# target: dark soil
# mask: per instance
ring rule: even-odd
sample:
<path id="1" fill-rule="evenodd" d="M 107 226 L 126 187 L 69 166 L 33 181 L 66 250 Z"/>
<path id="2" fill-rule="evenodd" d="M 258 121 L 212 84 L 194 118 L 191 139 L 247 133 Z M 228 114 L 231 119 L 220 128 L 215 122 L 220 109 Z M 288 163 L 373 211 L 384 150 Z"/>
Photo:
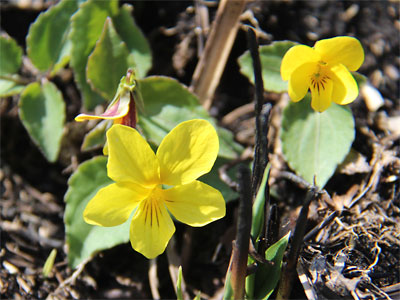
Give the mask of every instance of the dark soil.
<path id="1" fill-rule="evenodd" d="M 313 295 L 321 299 L 354 298 L 371 299 L 400 298 L 400 192 L 400 160 L 399 125 L 393 125 L 400 116 L 399 86 L 400 42 L 399 1 L 273 1 L 250 2 L 246 7 L 252 11 L 266 37 L 258 42 L 264 44 L 278 40 L 291 40 L 312 46 L 316 40 L 341 35 L 356 36 L 361 42 L 365 51 L 365 62 L 359 71 L 378 89 L 384 99 L 383 105 L 376 111 L 367 108 L 364 95 L 350 105 L 355 117 L 357 132 L 353 146 L 365 159 L 369 168 L 360 172 L 360 165 L 354 165 L 352 171 L 336 173 L 326 186 L 327 195 L 311 204 L 308 229 L 318 224 L 335 210 L 341 211 L 340 216 L 305 243 L 299 262 L 298 273 L 311 283 L 312 289 L 304 291 L 304 287 L 297 278 L 292 293 L 293 298 L 304 299 Z M 0 208 L 1 247 L 0 292 L 2 299 L 71 299 L 147 299 L 152 298 L 148 275 L 150 263 L 127 244 L 100 253 L 76 273 L 68 267 L 64 249 L 63 198 L 67 188 L 67 181 L 75 165 L 97 153 L 82 154 L 79 150 L 83 135 L 73 121 L 80 108 L 79 94 L 68 71 L 65 78 L 56 78 L 55 82 L 62 91 L 67 102 L 67 127 L 69 131 L 62 142 L 65 146 L 57 163 L 49 164 L 30 139 L 18 117 L 18 97 L 13 97 L 0 100 L 1 131 Z M 137 23 L 149 40 L 153 52 L 154 64 L 149 75 L 170 75 L 188 86 L 197 62 L 197 39 L 192 33 L 195 25 L 192 1 L 134 1 L 134 15 Z M 176 249 L 183 261 L 183 271 L 188 293 L 192 299 L 200 290 L 202 298 L 221 298 L 235 228 L 237 205 L 235 201 L 228 204 L 226 218 L 202 228 L 191 228 L 177 224 Z M 281 174 L 289 170 L 276 147 L 276 138 L 283 101 L 280 95 L 265 94 L 265 99 L 273 105 L 270 134 L 271 160 L 273 167 L 271 178 L 272 202 L 278 206 L 279 225 L 286 230 L 292 227 L 306 190 Z M 246 33 L 240 29 L 214 99 L 211 113 L 220 120 L 227 114 L 253 100 L 253 87 L 239 71 L 237 59 L 246 49 Z M 24 47 L 28 28 L 40 11 L 30 7 L 23 9 L 14 5 L 17 1 L 1 1 L 1 30 L 6 32 Z M 168 270 L 168 258 L 164 253 L 156 260 L 157 273 L 149 277 L 159 282 L 158 290 L 162 299 L 176 298 Z M 244 132 L 254 127 L 253 112 L 249 112 L 231 123 L 221 123 L 233 131 L 238 141 L 247 146 L 252 146 L 253 137 Z M 58 250 L 54 271 L 49 278 L 44 278 L 41 272 L 45 261 L 53 248 Z M 187 36 L 193 36 L 184 56 L 177 54 L 179 45 Z M 210 1 L 209 14 L 212 21 L 216 12 L 216 5 Z"/>

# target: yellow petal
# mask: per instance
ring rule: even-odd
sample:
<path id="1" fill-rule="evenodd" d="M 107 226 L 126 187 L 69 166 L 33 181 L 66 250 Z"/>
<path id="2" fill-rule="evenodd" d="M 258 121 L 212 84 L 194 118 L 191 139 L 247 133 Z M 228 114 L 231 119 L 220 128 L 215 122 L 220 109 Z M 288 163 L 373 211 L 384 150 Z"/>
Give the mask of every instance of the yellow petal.
<path id="1" fill-rule="evenodd" d="M 344 65 L 351 71 L 356 71 L 362 64 L 364 60 L 364 51 L 360 42 L 356 38 L 344 36 L 321 40 L 317 42 L 314 47 L 317 52 L 321 55 L 322 61 L 332 66 L 340 63 Z"/>
<path id="2" fill-rule="evenodd" d="M 298 67 L 292 74 L 289 81 L 289 87 L 288 92 L 290 97 L 292 101 L 297 102 L 304 98 L 309 88 L 311 80 L 311 77 L 318 65 L 314 62 L 309 62 L 311 63 L 306 63 Z"/>
<path id="3" fill-rule="evenodd" d="M 173 216 L 178 220 L 191 226 L 203 226 L 225 216 L 225 202 L 221 193 L 212 187 L 199 181 L 194 181 L 188 184 L 176 186 L 176 187 L 162 191 L 165 204 Z"/>
<path id="4" fill-rule="evenodd" d="M 333 81 L 330 79 L 325 81 L 323 85 L 321 84 L 313 86 L 313 85 L 310 86 L 311 94 L 311 105 L 314 110 L 319 112 L 323 112 L 325 110 L 331 105 L 331 101 L 333 86 Z"/>
<path id="5" fill-rule="evenodd" d="M 127 221 L 130 215 L 141 200 L 142 200 L 148 196 L 151 190 L 145 189 L 137 185 L 129 184 L 119 184 L 113 183 L 99 190 L 95 196 L 88 203 L 83 213 L 84 221 L 90 224 L 107 227 L 119 225 Z"/>
<path id="6" fill-rule="evenodd" d="M 345 66 L 339 64 L 334 66 L 331 70 L 332 74 L 333 84 L 332 101 L 338 104 L 343 105 L 350 103 L 356 99 L 358 95 L 358 87 L 357 83 L 352 75 Z"/>
<path id="7" fill-rule="evenodd" d="M 315 62 L 319 62 L 320 58 L 319 54 L 312 48 L 304 45 L 296 45 L 288 50 L 284 56 L 282 60 L 281 66 L 280 68 L 281 76 L 283 80 L 289 80 L 292 74 L 297 68 L 306 63 Z"/>
<path id="8" fill-rule="evenodd" d="M 130 239 L 132 247 L 149 259 L 151 259 L 163 253 L 170 239 L 175 231 L 175 227 L 171 218 L 164 204 L 152 195 L 152 196 L 141 202 L 132 220 L 130 231 Z"/>
<path id="9" fill-rule="evenodd" d="M 219 142 L 217 134 L 213 126 L 207 120 L 191 120 L 182 123 L 177 126 L 164 138 L 159 147 L 156 154 L 159 161 L 161 182 L 168 185 L 176 185 L 188 183 L 209 172 L 215 162 L 219 148 Z"/>
<path id="10" fill-rule="evenodd" d="M 151 148 L 144 138 L 137 132 L 137 130 L 130 127 L 117 124 L 119 125 L 114 125 L 107 131 L 108 153 L 109 157 L 107 167 L 109 177 L 117 182 L 131 182 L 150 187 L 159 183 L 159 168 L 156 156 Z"/>
<path id="11" fill-rule="evenodd" d="M 127 96 L 117 98 L 111 102 L 104 113 L 100 115 L 96 115 L 80 114 L 76 117 L 75 118 L 76 121 L 81 122 L 86 120 L 101 119 L 109 119 L 116 120 L 117 124 L 119 119 L 123 117 L 128 114 L 129 108 L 129 104 L 130 100 L 129 95 Z"/>

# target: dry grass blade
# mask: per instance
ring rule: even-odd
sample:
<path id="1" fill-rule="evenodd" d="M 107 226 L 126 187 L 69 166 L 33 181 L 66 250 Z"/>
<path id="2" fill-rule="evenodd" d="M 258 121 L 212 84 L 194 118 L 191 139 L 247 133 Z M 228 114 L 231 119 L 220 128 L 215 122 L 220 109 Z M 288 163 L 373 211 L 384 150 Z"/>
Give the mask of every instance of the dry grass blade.
<path id="1" fill-rule="evenodd" d="M 191 89 L 199 98 L 203 106 L 207 109 L 211 106 L 212 97 L 222 75 L 225 65 L 233 44 L 239 25 L 239 19 L 247 0 L 228 1 L 230 0 L 222 0 L 219 5 L 216 18 L 212 26 L 210 34 L 207 40 L 205 48 L 194 72 L 191 85 Z"/>

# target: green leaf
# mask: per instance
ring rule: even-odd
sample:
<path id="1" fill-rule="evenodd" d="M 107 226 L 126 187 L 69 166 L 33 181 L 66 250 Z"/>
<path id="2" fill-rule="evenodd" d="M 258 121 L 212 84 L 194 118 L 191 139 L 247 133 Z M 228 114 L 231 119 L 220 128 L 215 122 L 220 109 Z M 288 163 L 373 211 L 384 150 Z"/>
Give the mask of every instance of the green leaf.
<path id="1" fill-rule="evenodd" d="M 198 180 L 207 184 L 215 188 L 221 192 L 226 202 L 228 202 L 232 200 L 237 199 L 238 195 L 237 192 L 233 191 L 227 184 L 220 179 L 219 174 L 219 168 L 231 161 L 225 158 L 218 157 L 211 171 L 208 173 L 200 177 Z M 233 168 L 228 171 L 228 174 L 232 179 L 236 179 L 237 168 Z"/>
<path id="2" fill-rule="evenodd" d="M 258 239 L 264 224 L 265 206 L 265 189 L 266 189 L 269 176 L 269 172 L 271 167 L 272 166 L 268 163 L 267 167 L 265 168 L 262 180 L 255 200 L 253 205 L 252 212 L 252 220 L 251 235 L 256 242 Z"/>
<path id="3" fill-rule="evenodd" d="M 224 287 L 223 300 L 230 300 L 234 299 L 233 290 L 231 283 L 231 271 L 229 268 L 225 278 L 225 283 Z"/>
<path id="4" fill-rule="evenodd" d="M 82 151 L 87 151 L 102 147 L 103 147 L 106 141 L 106 131 L 112 126 L 113 122 L 112 120 L 103 120 L 97 124 L 94 128 L 85 135 L 81 148 Z"/>
<path id="5" fill-rule="evenodd" d="M 211 172 L 201 177 L 200 180 L 216 188 L 223 194 L 225 201 L 228 201 L 237 198 L 237 194 L 219 178 L 218 170 L 221 166 L 238 157 L 238 154 L 242 152 L 242 147 L 234 142 L 232 134 L 226 130 L 215 126 L 216 122 L 200 104 L 196 96 L 190 92 L 187 88 L 175 80 L 167 77 L 152 76 L 137 81 L 144 103 L 144 114 L 139 116 L 139 124 L 144 134 L 151 143 L 158 146 L 166 134 L 181 122 L 192 119 L 205 119 L 214 125 L 220 138 L 220 149 L 217 160 Z M 235 174 L 231 176 L 235 179 Z"/>
<path id="6" fill-rule="evenodd" d="M 326 183 L 334 173 L 337 166 L 344 160 L 350 149 L 355 136 L 354 121 L 352 113 L 348 107 L 338 105 L 334 103 L 325 111 L 321 113 L 315 112 L 311 107 L 309 94 L 303 100 L 297 103 L 290 102 L 283 112 L 281 137 L 282 143 L 282 149 L 289 165 L 299 175 L 311 184 L 315 174 L 316 178 L 316 183 L 320 188 L 324 187 Z"/>
<path id="7" fill-rule="evenodd" d="M 60 49 L 60 54 L 58 59 L 54 66 L 53 67 L 51 73 L 50 71 L 50 76 L 54 77 L 56 73 L 61 69 L 66 66 L 69 62 L 70 61 L 72 44 L 70 39 L 67 38 L 65 42 L 64 42 L 61 51 Z M 68 33 L 67 36 L 68 38 Z"/>
<path id="8" fill-rule="evenodd" d="M 183 85 L 174 79 L 168 77 L 152 76 L 137 81 L 145 105 L 144 112 L 139 118 L 139 124 L 147 138 L 156 145 L 160 144 L 165 135 L 177 125 L 184 121 L 194 119 L 205 119 L 211 122 L 217 129 L 218 134 L 221 134 L 219 156 L 230 159 L 235 159 L 242 150 L 242 147 L 233 141 L 233 135 L 226 130 L 216 127 L 216 122 L 200 104 L 197 97 L 193 94 Z"/>
<path id="9" fill-rule="evenodd" d="M 127 58 L 129 54 L 128 50 L 124 42 L 123 43 L 115 30 L 110 18 L 107 18 L 105 22 L 103 31 L 98 42 L 88 60 L 86 73 L 87 79 L 93 89 L 107 99 L 112 99 L 118 87 L 121 77 L 126 73 L 129 66 L 127 63 Z"/>
<path id="10" fill-rule="evenodd" d="M 283 256 L 287 246 L 289 238 L 290 232 L 277 242 L 268 248 L 265 253 L 265 259 L 276 263 L 272 266 L 266 264 L 260 265 L 255 275 L 255 299 L 268 299 L 274 290 L 280 278 Z"/>
<path id="11" fill-rule="evenodd" d="M 183 280 L 182 272 L 182 268 L 180 265 L 178 271 L 178 276 L 177 280 L 176 287 L 177 300 L 183 300 L 182 287 L 182 278 Z"/>
<path id="12" fill-rule="evenodd" d="M 70 266 L 74 268 L 100 250 L 107 249 L 119 244 L 129 241 L 129 230 L 130 220 L 118 226 L 112 227 L 107 227 L 93 226 L 86 223 L 83 219 L 83 212 L 90 199 L 93 198 L 99 189 L 108 185 L 113 182 L 107 176 L 106 163 L 107 165 L 107 157 L 102 156 L 98 156 L 81 164 L 75 172 L 73 173 L 68 182 L 68 189 L 64 199 L 66 204 L 64 219 L 66 235 L 66 243 L 68 247 L 68 261 Z"/>
<path id="13" fill-rule="evenodd" d="M 65 104 L 61 93 L 54 84 L 50 82 L 46 82 L 41 86 L 37 81 L 27 86 L 21 95 L 19 106 L 19 115 L 22 122 L 32 139 L 50 162 L 56 161 L 59 152 L 65 118 Z"/>
<path id="14" fill-rule="evenodd" d="M 0 36 L 0 76 L 10 74 L 17 73 L 21 65 L 22 61 L 22 49 L 18 45 L 15 40 L 10 37 Z"/>
<path id="15" fill-rule="evenodd" d="M 54 263 L 57 253 L 57 249 L 53 248 L 51 252 L 47 259 L 46 258 L 45 264 L 44 264 L 42 273 L 45 278 L 48 277 L 49 277 L 50 274 L 54 265 Z"/>
<path id="16" fill-rule="evenodd" d="M 128 4 L 124 4 L 120 9 L 118 14 L 113 18 L 113 22 L 117 31 L 119 35 L 126 44 L 130 53 L 130 58 L 127 60 L 133 60 L 135 67 L 136 75 L 140 78 L 145 77 L 152 64 L 152 57 L 150 47 L 145 37 L 141 31 L 137 26 L 134 21 L 132 14 L 133 7 Z"/>
<path id="17" fill-rule="evenodd" d="M 296 43 L 289 41 L 278 41 L 266 46 L 261 46 L 259 49 L 260 57 L 262 68 L 262 73 L 264 85 L 264 89 L 267 91 L 277 92 L 278 93 L 287 91 L 288 86 L 287 82 L 282 80 L 280 73 L 280 67 L 282 59 L 284 55 L 292 46 L 296 45 Z M 254 78 L 253 63 L 249 51 L 247 51 L 239 57 L 239 61 L 240 69 L 241 73 L 248 77 L 250 81 L 254 84 Z"/>
<path id="18" fill-rule="evenodd" d="M 351 73 L 356 81 L 359 88 L 365 84 L 367 83 L 368 79 L 367 77 L 362 74 L 361 74 L 357 72 L 351 72 Z"/>
<path id="19" fill-rule="evenodd" d="M 26 87 L 24 86 L 19 84 L 14 81 L 10 80 L 0 79 L 0 97 L 6 97 L 14 95 L 19 93 Z M 1 58 L 1 54 L 0 56 Z"/>
<path id="20" fill-rule="evenodd" d="M 67 41 L 67 37 L 70 29 L 70 18 L 78 8 L 77 0 L 63 0 L 56 5 L 52 6 L 46 11 L 40 14 L 36 20 L 31 26 L 26 40 L 27 46 L 27 53 L 33 64 L 41 71 L 46 71 L 55 66 L 56 63 L 63 61 L 63 63 L 69 62 L 64 58 L 70 54 L 62 50 Z"/>
<path id="21" fill-rule="evenodd" d="M 0 36 L 0 97 L 6 97 L 14 95 L 19 93 L 26 87 L 18 83 L 19 79 L 17 73 L 22 63 L 22 54 L 23 52 L 21 47 L 19 47 L 15 40 L 10 37 L 6 36 Z"/>
<path id="22" fill-rule="evenodd" d="M 233 159 L 237 158 L 238 154 L 242 153 L 243 149 L 243 147 L 239 144 L 234 141 L 234 136 L 232 132 L 222 127 L 216 126 L 216 130 L 219 137 L 220 144 L 219 155 L 217 156 L 226 158 Z M 215 123 L 214 118 L 209 121 L 214 121 L 214 125 Z"/>
<path id="23" fill-rule="evenodd" d="M 82 93 L 84 106 L 87 110 L 91 110 L 97 105 L 105 100 L 92 90 L 86 79 L 86 67 L 88 60 L 88 58 L 94 47 L 102 32 L 104 23 L 107 17 L 116 15 L 118 12 L 118 0 L 103 1 L 89 0 L 81 5 L 78 11 L 72 16 L 70 39 L 72 44 L 71 49 L 71 65 L 74 70 L 75 79 Z M 107 69 L 102 71 L 107 73 Z"/>
<path id="24" fill-rule="evenodd" d="M 139 79 L 138 84 L 144 103 L 144 112 L 139 118 L 139 124 L 143 130 L 147 138 L 156 145 L 159 145 L 166 134 L 173 128 L 180 123 L 187 120 L 199 118 L 206 119 L 210 118 L 207 112 L 202 108 L 194 94 L 190 93 L 187 88 L 174 79 L 168 77 L 154 76 L 143 79 Z"/>

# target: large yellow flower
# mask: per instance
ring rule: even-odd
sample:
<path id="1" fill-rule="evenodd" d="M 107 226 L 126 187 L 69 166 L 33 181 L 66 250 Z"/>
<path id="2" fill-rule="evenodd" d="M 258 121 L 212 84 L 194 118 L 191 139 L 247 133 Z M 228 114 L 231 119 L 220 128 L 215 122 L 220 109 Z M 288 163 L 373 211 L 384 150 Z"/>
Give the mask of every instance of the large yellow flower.
<path id="1" fill-rule="evenodd" d="M 314 110 L 321 112 L 327 109 L 330 105 L 332 101 L 343 106 L 355 100 L 358 94 L 358 87 L 355 80 L 349 71 L 356 71 L 362 64 L 364 60 L 364 51 L 359 41 L 355 38 L 343 36 L 317 41 L 313 48 L 303 45 L 297 45 L 289 49 L 283 58 L 281 66 L 281 76 L 283 80 L 289 80 L 289 87 L 288 92 L 292 101 L 296 102 L 302 100 L 310 88 L 312 100 L 311 105 Z"/>
<path id="2" fill-rule="evenodd" d="M 115 226 L 126 222 L 135 209 L 130 228 L 130 240 L 133 248 L 148 258 L 153 258 L 162 253 L 166 247 L 175 230 L 174 225 L 169 213 L 173 215 L 177 220 L 192 226 L 202 226 L 225 216 L 225 202 L 221 193 L 217 190 L 195 179 L 210 171 L 216 159 L 219 148 L 219 141 L 216 131 L 208 121 L 202 120 L 192 120 L 181 123 L 170 132 L 163 140 L 155 154 L 149 145 L 136 129 L 121 125 L 113 125 L 107 134 L 109 156 L 107 168 L 108 176 L 116 182 L 101 189 L 88 204 L 83 214 L 86 222 L 93 225 L 106 226 Z"/>

